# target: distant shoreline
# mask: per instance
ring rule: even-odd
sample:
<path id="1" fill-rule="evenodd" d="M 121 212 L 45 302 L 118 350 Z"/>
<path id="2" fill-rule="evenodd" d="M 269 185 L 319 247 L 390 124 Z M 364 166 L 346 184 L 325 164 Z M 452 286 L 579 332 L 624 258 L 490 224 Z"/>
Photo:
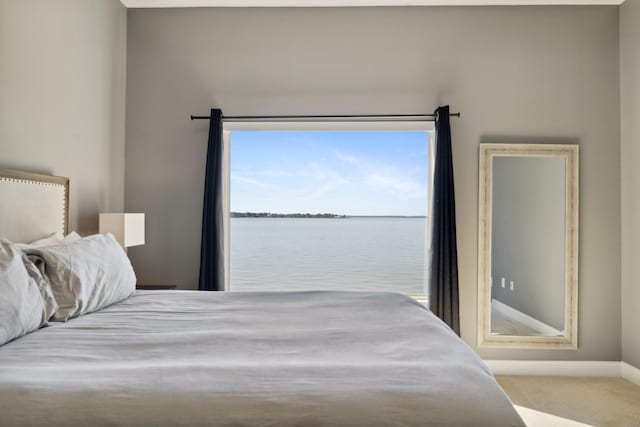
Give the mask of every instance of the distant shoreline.
<path id="1" fill-rule="evenodd" d="M 427 218 L 427 216 L 421 216 L 401 215 L 352 215 L 348 217 L 355 218 Z"/>
<path id="2" fill-rule="evenodd" d="M 294 213 L 290 214 L 259 212 L 261 213 L 247 212 L 231 212 L 231 218 L 274 218 L 311 219 L 338 219 L 361 218 L 427 218 L 427 216 L 395 215 L 343 215 L 328 213 L 319 214 L 301 213 Z"/>

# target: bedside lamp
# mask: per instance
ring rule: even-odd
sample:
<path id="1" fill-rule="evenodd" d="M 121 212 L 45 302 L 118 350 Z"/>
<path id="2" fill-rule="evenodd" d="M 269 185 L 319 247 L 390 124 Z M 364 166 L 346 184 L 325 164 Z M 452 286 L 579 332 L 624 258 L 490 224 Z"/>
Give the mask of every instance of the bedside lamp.
<path id="1" fill-rule="evenodd" d="M 107 213 L 105 214 L 100 214 L 99 221 L 99 233 L 112 233 L 118 242 L 125 250 L 129 247 L 141 245 L 145 243 L 145 213 Z"/>

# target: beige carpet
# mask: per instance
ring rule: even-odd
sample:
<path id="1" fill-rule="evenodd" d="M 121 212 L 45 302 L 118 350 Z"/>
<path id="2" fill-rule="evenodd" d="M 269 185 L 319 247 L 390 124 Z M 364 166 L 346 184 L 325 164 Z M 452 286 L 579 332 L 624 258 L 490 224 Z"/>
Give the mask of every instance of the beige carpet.
<path id="1" fill-rule="evenodd" d="M 502 335 L 512 335 L 521 336 L 538 335 L 539 332 L 516 320 L 508 317 L 498 311 L 499 310 L 492 309 L 491 318 L 491 332 Z"/>
<path id="2" fill-rule="evenodd" d="M 582 426 L 640 427 L 640 387 L 620 378 L 577 377 L 496 376 L 498 381 L 514 404 L 528 427 Z"/>

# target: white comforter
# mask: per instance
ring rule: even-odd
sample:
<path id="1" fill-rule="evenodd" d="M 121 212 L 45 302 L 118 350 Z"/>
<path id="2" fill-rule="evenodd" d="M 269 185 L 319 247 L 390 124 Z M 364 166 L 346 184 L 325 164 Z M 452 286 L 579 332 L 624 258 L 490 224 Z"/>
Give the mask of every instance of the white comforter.
<path id="1" fill-rule="evenodd" d="M 399 294 L 342 292 L 222 293 L 187 291 L 139 291 L 135 296 L 102 311 L 48 327 L 0 347 L 0 426 L 279 426 L 457 426 L 523 426 L 522 421 L 481 360 L 439 320 L 416 302 Z"/>

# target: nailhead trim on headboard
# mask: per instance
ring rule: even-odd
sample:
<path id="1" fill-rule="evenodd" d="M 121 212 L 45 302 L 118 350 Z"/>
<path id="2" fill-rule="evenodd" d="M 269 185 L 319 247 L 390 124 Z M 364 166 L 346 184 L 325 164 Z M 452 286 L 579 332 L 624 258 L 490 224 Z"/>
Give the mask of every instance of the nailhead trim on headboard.
<path id="1" fill-rule="evenodd" d="M 66 209 L 66 197 L 68 197 L 67 193 L 67 189 L 66 185 L 55 183 L 51 183 L 32 180 L 27 180 L 5 177 L 0 177 L 0 181 L 13 182 L 23 184 L 34 184 L 43 186 L 54 187 L 61 187 L 63 191 L 63 197 L 62 201 L 63 207 L 63 212 L 62 229 L 65 230 L 65 221 L 67 217 L 68 213 Z"/>
<path id="2" fill-rule="evenodd" d="M 62 188 L 63 192 L 62 207 L 62 229 L 66 233 L 68 232 L 69 212 L 69 179 L 65 177 L 46 175 L 17 170 L 5 169 L 0 169 L 0 182 L 10 182 L 20 184 L 26 184 L 57 188 Z"/>

